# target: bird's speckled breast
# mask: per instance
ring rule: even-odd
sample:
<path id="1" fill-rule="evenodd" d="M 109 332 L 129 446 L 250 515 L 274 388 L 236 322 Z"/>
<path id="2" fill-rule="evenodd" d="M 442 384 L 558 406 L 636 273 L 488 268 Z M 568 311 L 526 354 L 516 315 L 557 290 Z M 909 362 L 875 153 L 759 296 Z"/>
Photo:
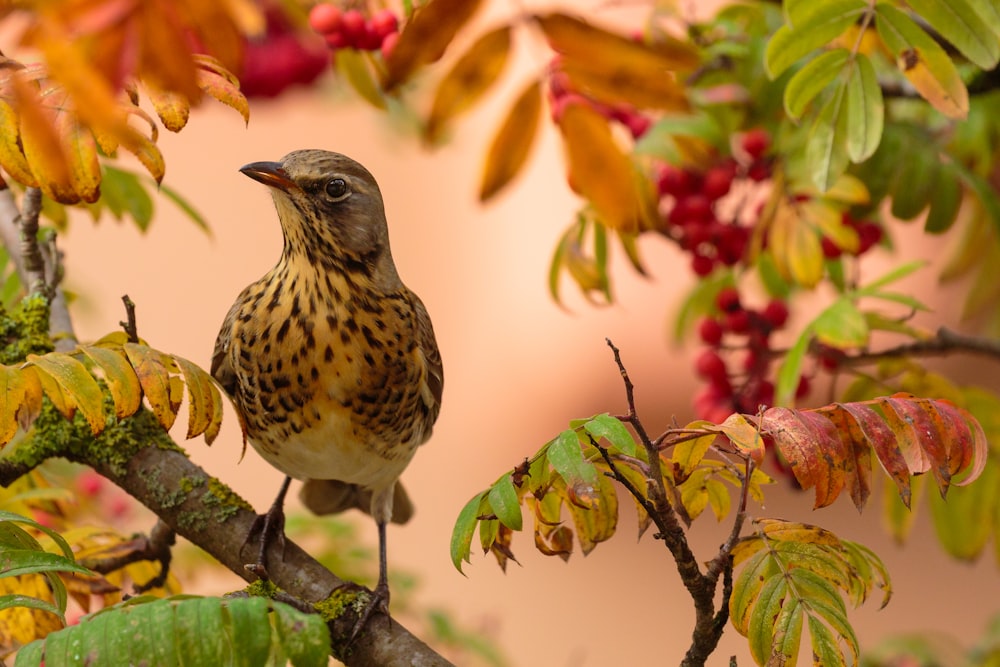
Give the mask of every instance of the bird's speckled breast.
<path id="1" fill-rule="evenodd" d="M 415 313 L 408 290 L 379 295 L 344 276 L 307 267 L 282 264 L 248 289 L 248 297 L 234 321 L 228 356 L 237 376 L 235 399 L 244 419 L 248 439 L 263 458 L 285 473 L 299 479 L 337 479 L 370 487 L 391 483 L 402 472 L 417 447 L 429 437 L 432 418 L 422 394 L 427 371 L 417 346 Z"/>

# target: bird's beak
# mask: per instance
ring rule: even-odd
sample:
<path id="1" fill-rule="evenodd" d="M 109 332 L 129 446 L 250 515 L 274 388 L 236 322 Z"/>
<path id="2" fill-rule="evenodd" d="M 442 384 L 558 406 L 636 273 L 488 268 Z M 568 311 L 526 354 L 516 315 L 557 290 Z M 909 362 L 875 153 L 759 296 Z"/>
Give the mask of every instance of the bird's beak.
<path id="1" fill-rule="evenodd" d="M 241 173 L 253 179 L 270 187 L 273 187 L 285 192 L 298 188 L 297 184 L 289 177 L 279 162 L 262 161 L 248 164 L 240 168 Z"/>

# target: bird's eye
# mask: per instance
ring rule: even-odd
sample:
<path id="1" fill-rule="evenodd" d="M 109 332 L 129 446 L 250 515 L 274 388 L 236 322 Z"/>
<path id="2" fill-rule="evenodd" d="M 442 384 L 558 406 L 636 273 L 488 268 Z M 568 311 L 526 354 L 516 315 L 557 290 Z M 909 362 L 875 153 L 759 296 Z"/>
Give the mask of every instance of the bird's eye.
<path id="1" fill-rule="evenodd" d="M 335 178 L 328 181 L 325 186 L 325 191 L 328 197 L 335 201 L 343 199 L 349 192 L 348 186 L 345 180 L 341 178 Z"/>

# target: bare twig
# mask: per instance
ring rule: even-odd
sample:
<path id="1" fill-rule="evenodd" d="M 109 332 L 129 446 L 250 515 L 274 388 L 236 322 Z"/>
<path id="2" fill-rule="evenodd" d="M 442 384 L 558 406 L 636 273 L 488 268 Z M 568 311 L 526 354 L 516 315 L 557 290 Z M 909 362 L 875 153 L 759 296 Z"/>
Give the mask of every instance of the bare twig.
<path id="1" fill-rule="evenodd" d="M 137 330 L 137 325 L 135 304 L 127 294 L 121 297 L 126 311 L 126 321 L 120 321 L 119 323 L 123 328 L 128 337 L 129 342 L 136 343 L 140 342 Z"/>
<path id="2" fill-rule="evenodd" d="M 149 581 L 135 586 L 136 595 L 164 585 L 169 574 L 169 568 L 172 556 L 171 548 L 175 543 L 175 531 L 160 519 L 154 526 L 149 536 L 137 536 L 131 543 L 118 546 L 127 550 L 121 555 L 103 558 L 88 558 L 80 559 L 80 564 L 98 573 L 105 574 L 121 569 L 133 563 L 144 561 L 158 561 L 161 565 L 161 571 Z"/>

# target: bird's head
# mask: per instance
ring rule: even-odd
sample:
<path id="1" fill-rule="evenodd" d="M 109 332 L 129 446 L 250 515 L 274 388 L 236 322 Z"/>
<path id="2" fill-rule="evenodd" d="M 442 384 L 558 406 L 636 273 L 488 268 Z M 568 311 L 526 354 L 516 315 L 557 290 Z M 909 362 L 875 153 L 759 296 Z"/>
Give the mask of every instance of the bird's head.
<path id="1" fill-rule="evenodd" d="M 270 187 L 285 239 L 284 253 L 287 260 L 302 259 L 313 265 L 364 274 L 390 288 L 398 279 L 391 257 L 383 200 L 378 185 L 369 171 L 353 159 L 338 153 L 320 150 L 299 150 L 288 154 L 278 162 L 256 162 L 245 165 L 240 170 L 243 174 Z"/>

